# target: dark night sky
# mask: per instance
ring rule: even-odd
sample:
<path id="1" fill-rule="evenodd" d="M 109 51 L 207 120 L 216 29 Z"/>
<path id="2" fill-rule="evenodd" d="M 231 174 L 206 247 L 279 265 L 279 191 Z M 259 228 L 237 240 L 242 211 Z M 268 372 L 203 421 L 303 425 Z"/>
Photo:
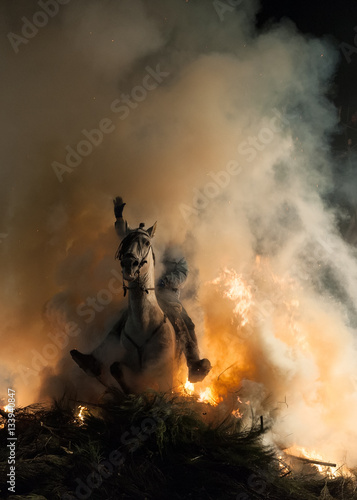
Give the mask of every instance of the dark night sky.
<path id="1" fill-rule="evenodd" d="M 257 26 L 262 30 L 267 23 L 278 22 L 284 18 L 289 18 L 295 23 L 299 31 L 305 34 L 327 39 L 334 44 L 339 53 L 340 58 L 334 78 L 334 83 L 331 87 L 330 98 L 340 110 L 340 129 L 331 139 L 331 147 L 337 155 L 346 153 L 347 147 L 347 139 L 352 140 L 352 149 L 356 149 L 357 141 L 357 134 L 356 121 L 352 123 L 353 117 L 357 115 L 357 0 L 327 0 L 323 1 L 315 0 L 308 1 L 290 0 L 260 0 L 261 8 L 257 18 Z M 356 50 L 350 54 L 349 62 L 341 49 L 341 43 L 348 44 Z M 335 199 L 339 205 L 344 205 L 344 195 L 340 196 L 337 191 L 329 200 Z M 341 175 L 337 162 L 337 169 Z"/>
<path id="2" fill-rule="evenodd" d="M 353 28 L 357 23 L 357 4 L 356 0 L 326 0 L 322 1 L 314 0 L 302 2 L 289 0 L 261 0 L 262 10 L 259 16 L 259 21 L 272 17 L 278 20 L 285 16 L 291 18 L 297 25 L 300 31 L 307 33 L 313 33 L 319 36 L 332 33 L 340 40 L 345 40 L 346 36 L 353 38 L 352 34 Z"/>
<path id="3" fill-rule="evenodd" d="M 337 48 L 343 42 L 355 47 L 354 38 L 357 33 L 353 30 L 357 23 L 357 0 L 326 0 L 322 1 L 316 0 L 307 1 L 285 0 L 261 0 L 262 9 L 258 16 L 257 23 L 260 28 L 270 20 L 278 21 L 285 17 L 289 18 L 294 21 L 300 31 L 307 34 L 311 34 L 320 37 L 326 37 L 334 41 Z M 357 107 L 357 53 L 352 53 L 349 64 L 340 49 L 340 63 L 336 74 L 337 94 L 335 98 L 336 104 L 348 105 Z"/>

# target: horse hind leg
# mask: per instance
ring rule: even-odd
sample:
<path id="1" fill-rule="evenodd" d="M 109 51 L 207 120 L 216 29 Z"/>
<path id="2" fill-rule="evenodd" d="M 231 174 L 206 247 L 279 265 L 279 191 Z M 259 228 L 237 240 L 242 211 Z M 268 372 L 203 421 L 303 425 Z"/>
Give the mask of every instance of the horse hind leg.
<path id="1" fill-rule="evenodd" d="M 122 363 L 118 362 L 114 362 L 110 367 L 110 369 L 111 375 L 115 378 L 124 394 L 128 395 L 132 392 L 127 384 L 124 379 L 123 371 L 122 367 Z"/>

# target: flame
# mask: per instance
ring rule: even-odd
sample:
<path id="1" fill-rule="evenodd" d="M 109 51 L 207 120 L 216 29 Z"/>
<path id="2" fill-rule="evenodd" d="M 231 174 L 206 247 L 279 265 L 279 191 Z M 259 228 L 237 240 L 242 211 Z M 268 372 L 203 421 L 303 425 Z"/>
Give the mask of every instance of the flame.
<path id="1" fill-rule="evenodd" d="M 327 358 L 322 353 L 320 337 L 315 335 L 315 321 L 320 331 L 325 325 L 328 333 L 333 329 L 328 322 L 329 316 L 324 309 L 316 306 L 309 307 L 309 295 L 305 294 L 301 284 L 294 279 L 294 275 L 287 273 L 283 275 L 276 274 L 267 258 L 258 256 L 249 274 L 239 274 L 234 268 L 224 268 L 214 280 L 208 282 L 202 293 L 201 301 L 205 312 L 204 356 L 209 358 L 213 366 L 209 382 L 200 383 L 198 392 L 192 385 L 185 385 L 185 393 L 197 395 L 199 401 L 216 406 L 225 398 L 230 398 L 242 388 L 242 393 L 231 410 L 232 417 L 239 419 L 249 418 L 263 400 L 264 392 L 260 393 L 260 386 L 254 386 L 257 392 L 251 394 L 248 390 L 250 386 L 246 381 L 258 382 L 263 388 L 267 377 L 268 386 L 277 389 L 274 395 L 279 403 L 285 403 L 281 407 L 282 411 L 289 407 L 289 412 L 297 410 L 297 416 L 301 410 L 295 403 L 294 397 L 288 391 L 288 404 L 285 393 L 286 383 L 282 378 L 287 366 L 296 380 L 305 381 L 310 385 L 310 380 L 303 370 L 306 366 L 313 374 L 315 369 L 324 380 L 335 382 L 331 377 Z M 333 463 L 323 443 L 319 445 L 316 441 L 311 443 L 311 449 L 295 446 L 291 451 L 291 455 L 311 460 L 311 465 L 326 477 L 334 478 L 346 467 L 314 464 L 314 460 L 327 464 Z M 302 393 L 304 404 L 315 409 L 315 401 L 309 396 L 311 392 L 307 389 Z M 257 361 L 257 350 L 267 354 L 264 366 L 260 367 Z M 324 386 L 319 384 L 316 388 L 316 397 L 321 399 L 325 398 Z M 287 456 L 287 465 L 281 460 L 280 467 L 283 475 L 289 472 L 290 462 Z M 270 415 L 270 407 L 263 406 L 262 411 Z M 295 436 L 296 441 L 303 445 L 302 436 Z M 293 461 L 294 467 L 298 466 L 298 462 Z M 312 381 L 310 386 L 315 387 Z"/>
<path id="2" fill-rule="evenodd" d="M 89 411 L 87 410 L 89 409 L 84 406 L 79 405 L 78 408 L 79 411 L 78 412 L 76 418 L 77 422 L 78 420 L 80 424 L 83 424 L 84 422 L 85 416 L 85 412 Z"/>
<path id="3" fill-rule="evenodd" d="M 250 406 L 250 402 L 249 400 L 243 401 L 242 400 L 239 396 L 237 396 L 236 401 L 240 405 L 239 407 L 234 409 L 231 413 L 235 418 L 240 419 L 244 418 L 245 414 L 247 410 Z"/>
<path id="4" fill-rule="evenodd" d="M 211 387 L 207 387 L 206 389 L 201 391 L 199 395 L 198 401 L 207 403 L 213 406 L 217 406 L 223 399 L 224 398 L 217 396 L 219 395 L 214 394 L 213 390 Z"/>
<path id="5" fill-rule="evenodd" d="M 12 408 L 9 407 L 9 405 L 7 405 L 3 407 L 3 411 L 7 413 L 11 413 L 12 412 Z M 1 423 L 3 424 L 0 424 L 0 429 L 4 429 L 5 427 L 5 423 Z"/>
<path id="6" fill-rule="evenodd" d="M 290 455 L 308 459 L 312 461 L 316 460 L 316 462 L 324 462 L 328 463 L 332 461 L 322 456 L 318 451 L 314 450 L 307 450 L 306 448 L 295 445 L 284 451 Z M 317 468 L 320 474 L 332 479 L 337 477 L 337 471 L 341 471 L 341 473 L 343 469 L 343 474 L 350 474 L 348 470 L 345 466 L 334 466 L 324 465 L 317 463 L 312 463 L 312 465 Z"/>
<path id="7" fill-rule="evenodd" d="M 285 459 L 282 455 L 278 455 L 278 462 L 280 470 L 281 477 L 283 477 L 291 473 L 291 469 L 287 463 L 286 464 Z"/>
<path id="8" fill-rule="evenodd" d="M 223 399 L 222 397 L 215 393 L 213 388 L 211 386 L 207 386 L 205 389 L 197 390 L 196 389 L 193 383 L 192 383 L 187 379 L 185 384 L 181 388 L 181 393 L 184 395 L 193 396 L 197 396 L 199 402 L 203 402 L 211 405 L 212 406 L 217 406 Z"/>
<path id="9" fill-rule="evenodd" d="M 183 392 L 191 396 L 194 392 L 194 384 L 192 383 L 187 379 L 187 380 L 183 387 Z"/>
<path id="10" fill-rule="evenodd" d="M 252 296 L 251 287 L 245 283 L 241 275 L 240 275 L 233 269 L 229 269 L 225 268 L 222 272 L 220 276 L 210 283 L 220 285 L 224 287 L 223 295 L 236 303 L 233 311 L 235 315 L 239 316 L 241 320 L 241 326 L 245 326 L 248 322 L 248 314 L 253 301 L 252 300 Z"/>

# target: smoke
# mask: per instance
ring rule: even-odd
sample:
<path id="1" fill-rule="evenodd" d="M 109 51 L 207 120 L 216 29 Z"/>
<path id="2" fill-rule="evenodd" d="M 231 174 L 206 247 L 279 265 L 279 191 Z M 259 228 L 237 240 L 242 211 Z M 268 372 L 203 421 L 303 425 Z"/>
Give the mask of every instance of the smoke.
<path id="1" fill-rule="evenodd" d="M 15 387 L 20 405 L 36 401 L 38 397 L 58 396 L 65 390 L 83 399 L 101 393 L 101 388 L 79 371 L 67 353 L 74 347 L 88 353 L 101 341 L 125 305 L 120 288 L 119 268 L 113 257 L 118 243 L 113 227 L 112 198 L 120 193 L 127 203 L 126 212 L 130 225 L 159 223 L 154 247 L 160 257 L 169 241 L 182 247 L 194 271 L 191 275 L 189 309 L 197 323 L 201 352 L 213 362 L 212 383 L 224 369 L 226 386 L 241 385 L 258 407 L 268 395 L 279 409 L 273 428 L 277 441 L 321 450 L 330 458 L 356 465 L 354 416 L 356 412 L 356 251 L 341 238 L 337 225 L 339 211 L 325 201 L 334 188 L 333 164 L 328 141 L 337 125 L 337 112 L 325 96 L 337 62 L 337 53 L 329 42 L 300 34 L 288 19 L 257 34 L 253 22 L 260 5 L 251 1 L 236 2 L 236 8 L 224 2 L 105 1 L 100 6 L 87 0 L 58 5 L 58 12 L 27 39 L 24 34 L 24 17 L 30 21 L 41 8 L 35 1 L 2 7 L 2 31 L 23 36 L 24 42 L 14 38 L 0 48 L 6 70 L 1 81 L 1 102 L 5 117 L 1 132 L 3 160 L 1 185 L 0 242 L 2 353 L 0 377 L 4 394 L 7 386 Z M 235 302 L 225 295 L 224 279 L 212 283 L 226 267 L 241 275 L 252 296 L 247 325 L 242 323 L 242 310 L 233 313 Z"/>

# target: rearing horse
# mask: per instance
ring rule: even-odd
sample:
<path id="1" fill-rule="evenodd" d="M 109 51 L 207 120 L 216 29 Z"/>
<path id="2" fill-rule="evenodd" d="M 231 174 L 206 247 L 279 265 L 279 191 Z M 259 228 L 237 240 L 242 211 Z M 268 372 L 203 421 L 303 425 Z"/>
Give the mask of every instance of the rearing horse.
<path id="1" fill-rule="evenodd" d="M 87 355 L 82 354 L 76 350 L 71 351 L 72 356 L 79 366 L 89 374 L 99 378 L 104 364 L 109 365 L 111 373 L 125 393 L 139 393 L 151 388 L 155 390 L 164 392 L 172 389 L 173 383 L 174 366 L 176 355 L 176 340 L 174 328 L 160 307 L 156 297 L 154 272 L 155 258 L 151 243 L 156 227 L 156 223 L 146 231 L 142 223 L 138 229 L 130 230 L 119 246 L 116 256 L 120 261 L 122 269 L 124 285 L 124 293 L 128 292 L 129 304 L 121 319 L 104 340 L 91 354 Z"/>

